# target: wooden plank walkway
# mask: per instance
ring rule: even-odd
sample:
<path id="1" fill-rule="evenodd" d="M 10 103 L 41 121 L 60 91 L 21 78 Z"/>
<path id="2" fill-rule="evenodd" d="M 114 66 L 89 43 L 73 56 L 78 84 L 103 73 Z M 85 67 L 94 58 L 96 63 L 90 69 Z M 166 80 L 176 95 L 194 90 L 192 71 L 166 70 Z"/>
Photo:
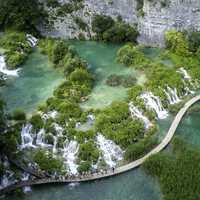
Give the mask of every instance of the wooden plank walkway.
<path id="1" fill-rule="evenodd" d="M 104 178 L 109 177 L 123 173 L 138 167 L 147 159 L 151 156 L 158 153 L 167 147 L 174 135 L 177 128 L 188 109 L 195 103 L 200 100 L 200 95 L 198 95 L 187 102 L 180 110 L 174 119 L 165 137 L 160 144 L 143 157 L 126 165 L 119 167 L 114 170 L 114 172 L 110 171 L 108 173 L 104 174 L 93 174 L 89 176 L 82 178 L 79 177 L 71 179 L 60 180 L 50 179 L 51 178 L 45 179 L 39 179 L 27 181 L 22 181 L 12 185 L 0 190 L 0 194 L 5 193 L 17 188 L 26 186 L 37 185 L 55 183 L 67 183 L 84 182 L 96 180 Z"/>

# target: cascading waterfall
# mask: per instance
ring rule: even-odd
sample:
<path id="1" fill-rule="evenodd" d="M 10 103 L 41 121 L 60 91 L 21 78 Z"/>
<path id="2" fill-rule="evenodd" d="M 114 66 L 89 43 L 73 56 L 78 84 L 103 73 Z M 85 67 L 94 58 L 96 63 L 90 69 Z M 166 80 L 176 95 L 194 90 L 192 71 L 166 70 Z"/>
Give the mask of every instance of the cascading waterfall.
<path id="1" fill-rule="evenodd" d="M 159 98 L 160 97 L 155 96 L 150 92 L 146 92 L 142 94 L 141 97 L 144 101 L 147 107 L 154 110 L 156 112 L 157 116 L 159 119 L 163 119 L 167 117 L 168 115 L 168 114 L 167 110 L 164 109 Z"/>
<path id="2" fill-rule="evenodd" d="M 114 141 L 108 140 L 101 134 L 98 134 L 97 137 L 97 143 L 99 146 L 103 154 L 103 157 L 106 163 L 109 167 L 115 167 L 117 163 L 117 161 L 119 161 L 123 159 L 123 152 L 120 147 L 113 142 Z"/>
<path id="3" fill-rule="evenodd" d="M 167 85 L 167 90 L 164 90 L 165 93 L 167 97 L 170 104 L 175 104 L 180 102 L 181 101 L 179 97 L 178 98 L 177 89 L 175 88 L 173 89 L 168 86 Z"/>
<path id="4" fill-rule="evenodd" d="M 47 144 L 44 142 L 45 138 L 44 140 L 45 133 L 45 129 L 40 129 L 40 130 L 37 134 L 36 141 L 36 145 L 39 146 L 43 147 L 47 147 L 52 146 Z"/>
<path id="5" fill-rule="evenodd" d="M 1 55 L 0 56 L 0 72 L 7 76 L 18 76 L 18 73 L 20 69 L 12 70 L 7 69 L 7 66 L 5 61 L 5 57 Z"/>
<path id="6" fill-rule="evenodd" d="M 177 72 L 181 73 L 182 75 L 183 73 L 184 79 L 188 80 L 191 80 L 191 77 L 186 70 L 182 67 L 177 71 Z"/>
<path id="7" fill-rule="evenodd" d="M 23 125 L 21 133 L 21 139 L 22 143 L 21 145 L 21 149 L 28 148 L 34 148 L 37 146 L 33 145 L 33 139 L 34 141 L 32 134 L 32 128 L 33 128 L 31 124 L 26 124 L 25 126 Z"/>
<path id="8" fill-rule="evenodd" d="M 46 113 L 40 112 L 38 113 L 40 114 L 42 119 L 45 121 L 51 118 L 54 119 L 56 119 L 58 117 L 59 113 L 55 110 L 51 111 L 50 111 Z"/>
<path id="9" fill-rule="evenodd" d="M 74 175 L 77 174 L 77 170 L 78 166 L 76 163 L 77 155 L 79 149 L 79 145 L 78 145 L 77 141 L 71 141 L 69 142 L 67 141 L 64 146 L 63 153 L 63 158 L 65 159 L 65 163 L 67 166 L 69 170 L 69 173 Z"/>
<path id="10" fill-rule="evenodd" d="M 28 181 L 30 176 L 29 174 L 24 172 L 22 175 L 22 176 L 21 180 L 24 181 Z M 31 192 L 31 187 L 30 186 L 27 186 L 23 187 L 23 189 L 24 193 Z"/>
<path id="11" fill-rule="evenodd" d="M 32 48 L 35 47 L 37 45 L 38 39 L 33 36 L 30 34 L 26 34 L 26 37 L 28 42 L 31 48 L 32 46 Z"/>
<path id="12" fill-rule="evenodd" d="M 144 116 L 140 110 L 135 106 L 134 107 L 133 102 L 130 102 L 129 104 L 129 108 L 132 118 L 134 118 L 134 116 L 140 119 L 144 122 L 145 126 L 146 129 L 150 128 L 152 125 L 148 118 Z"/>

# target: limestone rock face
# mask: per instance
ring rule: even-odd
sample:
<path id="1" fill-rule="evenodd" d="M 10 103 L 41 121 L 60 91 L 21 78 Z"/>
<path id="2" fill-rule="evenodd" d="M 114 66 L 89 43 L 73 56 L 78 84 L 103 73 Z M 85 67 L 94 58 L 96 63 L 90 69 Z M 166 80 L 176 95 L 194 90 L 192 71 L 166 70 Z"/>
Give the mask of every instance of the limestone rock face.
<path id="1" fill-rule="evenodd" d="M 139 42 L 146 45 L 163 46 L 164 44 L 164 35 L 165 31 L 172 29 L 181 30 L 190 30 L 188 29 L 200 30 L 200 0 L 144 0 L 143 15 L 140 14 L 137 9 L 137 0 L 83 0 L 83 8 L 66 15 L 62 17 L 54 17 L 53 24 L 52 28 L 47 30 L 43 26 L 41 29 L 44 35 L 49 35 L 54 37 L 73 38 L 78 38 L 80 34 L 85 36 L 87 39 L 93 35 L 91 28 L 91 24 L 92 18 L 95 14 L 102 14 L 110 16 L 114 18 L 121 16 L 123 20 L 131 25 L 138 24 L 138 28 L 140 33 L 140 37 L 138 39 Z M 76 24 L 75 19 L 77 17 L 82 19 L 88 26 L 87 30 L 80 30 L 79 26 Z M 54 9 L 47 8 L 48 12 L 54 14 Z M 62 3 L 66 3 L 71 0 L 58 0 Z M 45 1 L 47 0 L 40 0 Z"/>
<path id="2" fill-rule="evenodd" d="M 144 44 L 152 45 L 156 45 L 163 46 L 164 42 L 164 32 L 171 29 L 182 30 L 200 30 L 200 0 L 168 0 L 169 4 L 163 7 L 160 0 L 152 0 L 154 1 L 145 0 L 143 9 L 145 14 L 143 18 L 140 18 L 139 23 L 139 28 L 141 36 L 140 35 L 139 41 Z"/>

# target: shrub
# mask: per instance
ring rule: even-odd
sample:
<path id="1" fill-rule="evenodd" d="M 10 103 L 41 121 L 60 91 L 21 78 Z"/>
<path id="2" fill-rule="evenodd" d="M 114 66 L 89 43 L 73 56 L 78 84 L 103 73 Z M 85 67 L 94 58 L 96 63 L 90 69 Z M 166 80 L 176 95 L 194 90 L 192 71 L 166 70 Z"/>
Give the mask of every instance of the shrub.
<path id="1" fill-rule="evenodd" d="M 33 126 L 34 128 L 39 130 L 39 129 L 43 128 L 44 124 L 44 123 L 40 115 L 38 114 L 34 114 L 36 115 L 33 115 L 29 121 Z"/>
<path id="2" fill-rule="evenodd" d="M 78 171 L 80 174 L 84 172 L 87 172 L 91 170 L 91 163 L 87 161 L 84 161 L 80 163 L 78 167 Z"/>
<path id="3" fill-rule="evenodd" d="M 26 115 L 23 111 L 18 109 L 19 110 L 15 110 L 12 114 L 12 119 L 15 120 L 26 120 Z"/>
<path id="4" fill-rule="evenodd" d="M 81 161 L 87 161 L 94 164 L 96 163 L 99 157 L 99 151 L 95 145 L 92 141 L 88 141 L 88 142 L 81 144 L 80 145 L 78 156 Z"/>
<path id="5" fill-rule="evenodd" d="M 36 151 L 33 158 L 34 160 L 39 166 L 41 170 L 44 170 L 48 172 L 54 174 L 52 173 L 58 172 L 56 173 L 60 173 L 63 167 L 63 163 L 61 159 L 55 158 L 54 159 L 53 154 L 47 151 L 40 149 Z"/>
<path id="6" fill-rule="evenodd" d="M 54 45 L 53 46 L 50 57 L 51 61 L 56 65 L 58 65 L 61 60 L 62 62 L 63 57 L 64 58 L 68 51 L 68 47 L 65 43 L 64 41 L 56 41 Z"/>
<path id="7" fill-rule="evenodd" d="M 153 136 L 149 136 L 151 137 L 148 137 L 138 142 L 139 143 L 129 145 L 127 148 L 124 156 L 125 160 L 132 161 L 133 161 L 140 158 L 146 154 L 150 152 L 150 150 L 152 150 L 158 143 L 157 139 Z"/>
<path id="8" fill-rule="evenodd" d="M 188 56 L 190 55 L 189 48 L 189 44 L 184 33 L 175 31 L 169 31 L 167 32 L 166 32 L 165 36 L 166 46 L 170 51 L 178 55 L 183 56 Z"/>
<path id="9" fill-rule="evenodd" d="M 118 53 L 117 54 L 117 58 L 118 62 L 119 62 L 128 66 L 136 66 L 137 68 L 137 65 L 143 64 L 147 62 L 147 60 L 144 55 L 139 49 L 138 47 L 131 44 L 127 44 L 129 45 L 126 45 L 119 49 Z"/>

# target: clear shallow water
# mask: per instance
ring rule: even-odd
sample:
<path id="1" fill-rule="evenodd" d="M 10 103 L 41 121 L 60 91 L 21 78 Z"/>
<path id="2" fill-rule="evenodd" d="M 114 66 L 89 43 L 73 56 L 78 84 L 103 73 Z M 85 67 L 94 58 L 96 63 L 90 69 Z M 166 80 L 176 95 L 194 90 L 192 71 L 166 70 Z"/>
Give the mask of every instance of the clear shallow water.
<path id="1" fill-rule="evenodd" d="M 117 63 L 116 58 L 117 52 L 120 47 L 119 45 L 115 45 L 96 42 L 86 41 L 82 42 L 78 41 L 70 41 L 70 44 L 74 45 L 80 56 L 84 59 L 89 63 L 90 70 L 95 74 L 96 83 L 88 101 L 81 104 L 82 108 L 86 109 L 95 108 L 102 108 L 109 105 L 112 101 L 117 100 L 119 101 L 125 99 L 127 96 L 127 89 L 123 87 L 111 87 L 106 85 L 106 81 L 109 76 L 113 74 L 122 75 L 132 75 L 138 78 L 138 81 L 141 85 L 145 80 L 145 76 L 137 72 L 132 68 L 125 67 L 124 65 Z"/>
<path id="2" fill-rule="evenodd" d="M 16 109 L 21 109 L 27 112 L 32 112 L 36 108 L 39 103 L 45 102 L 46 99 L 52 95 L 54 89 L 60 84 L 63 79 L 62 74 L 54 69 L 52 65 L 48 62 L 48 58 L 44 55 L 40 54 L 38 50 L 35 50 L 29 57 L 26 63 L 21 67 L 21 71 L 19 73 L 19 77 L 11 78 L 7 79 L 7 86 L 0 88 L 0 93 L 3 98 L 7 104 L 8 111 L 12 111 Z"/>

